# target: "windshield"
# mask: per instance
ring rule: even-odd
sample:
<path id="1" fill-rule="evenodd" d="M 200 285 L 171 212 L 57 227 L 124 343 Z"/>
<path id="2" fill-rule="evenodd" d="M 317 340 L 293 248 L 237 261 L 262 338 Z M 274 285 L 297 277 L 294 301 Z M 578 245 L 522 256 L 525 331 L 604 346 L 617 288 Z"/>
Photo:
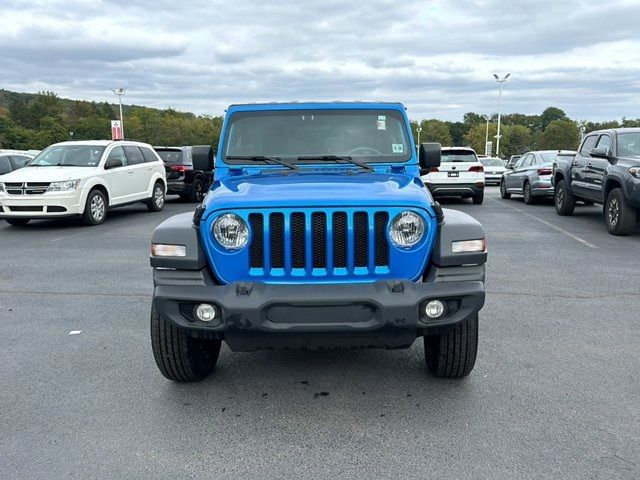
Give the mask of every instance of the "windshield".
<path id="1" fill-rule="evenodd" d="M 106 147 L 91 145 L 52 145 L 44 150 L 31 162 L 26 167 L 43 166 L 69 166 L 94 167 L 98 165 Z"/>
<path id="2" fill-rule="evenodd" d="M 231 164 L 246 163 L 246 158 L 260 156 L 277 157 L 293 163 L 317 163 L 323 159 L 317 157 L 337 156 L 350 157 L 355 160 L 370 162 L 404 162 L 411 158 L 411 148 L 402 114 L 394 110 L 296 110 L 294 111 L 270 111 L 242 112 L 234 114 L 231 118 L 223 149 L 225 162 Z"/>
<path id="3" fill-rule="evenodd" d="M 494 166 L 503 167 L 504 163 L 500 159 L 496 158 L 482 158 L 478 160 L 485 166 Z"/>
<path id="4" fill-rule="evenodd" d="M 633 133 L 620 133 L 617 140 L 618 144 L 618 155 L 624 157 L 635 157 L 640 156 L 640 132 L 635 132 Z"/>
<path id="5" fill-rule="evenodd" d="M 163 150 L 157 149 L 156 151 L 165 164 L 182 164 L 183 158 L 183 154 L 182 150 Z"/>
<path id="6" fill-rule="evenodd" d="M 476 154 L 472 151 L 468 150 L 443 150 L 441 157 L 441 162 L 444 163 L 477 162 Z"/>

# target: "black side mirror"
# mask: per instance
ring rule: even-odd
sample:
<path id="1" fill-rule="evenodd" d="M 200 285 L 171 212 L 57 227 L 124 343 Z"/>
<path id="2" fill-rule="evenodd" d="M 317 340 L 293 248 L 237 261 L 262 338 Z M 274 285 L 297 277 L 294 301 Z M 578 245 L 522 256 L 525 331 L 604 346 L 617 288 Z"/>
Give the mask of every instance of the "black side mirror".
<path id="1" fill-rule="evenodd" d="M 592 148 L 590 152 L 591 157 L 596 157 L 608 159 L 610 158 L 610 156 L 605 148 L 599 147 L 595 148 Z"/>
<path id="2" fill-rule="evenodd" d="M 430 168 L 438 168 L 441 164 L 441 143 L 422 143 L 419 147 L 418 157 L 419 157 L 420 174 L 423 175 L 428 173 Z"/>
<path id="3" fill-rule="evenodd" d="M 104 169 L 106 170 L 116 168 L 123 166 L 122 160 L 120 159 L 112 158 L 107 160 L 105 163 Z"/>
<path id="4" fill-rule="evenodd" d="M 506 167 L 505 168 L 509 170 L 513 170 L 514 166 L 514 164 L 508 164 L 504 166 Z"/>

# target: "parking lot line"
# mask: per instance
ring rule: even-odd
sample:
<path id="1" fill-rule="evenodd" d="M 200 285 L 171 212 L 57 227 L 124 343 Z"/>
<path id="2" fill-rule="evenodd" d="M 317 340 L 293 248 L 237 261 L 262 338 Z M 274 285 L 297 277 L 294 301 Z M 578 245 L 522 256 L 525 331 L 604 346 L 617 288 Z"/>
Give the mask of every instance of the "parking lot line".
<path id="1" fill-rule="evenodd" d="M 517 211 L 547 226 L 573 239 L 590 248 L 598 248 L 597 246 L 567 231 L 553 224 L 530 213 L 516 207 L 504 203 L 492 198 L 491 200 L 502 205 Z"/>

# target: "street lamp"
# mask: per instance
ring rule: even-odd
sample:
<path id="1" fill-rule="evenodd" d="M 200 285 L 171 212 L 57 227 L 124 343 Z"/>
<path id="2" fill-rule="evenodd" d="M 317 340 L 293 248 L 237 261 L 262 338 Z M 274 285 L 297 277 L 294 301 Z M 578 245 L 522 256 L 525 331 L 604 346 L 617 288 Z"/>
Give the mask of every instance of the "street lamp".
<path id="1" fill-rule="evenodd" d="M 123 120 L 122 101 L 122 96 L 126 94 L 126 89 L 122 88 L 119 88 L 115 89 L 111 89 L 118 98 L 119 104 L 119 115 L 120 125 L 122 133 L 122 138 L 124 138 L 124 124 Z"/>
<path id="2" fill-rule="evenodd" d="M 486 121 L 486 126 L 485 145 L 485 155 L 489 156 L 488 155 L 488 136 L 489 124 L 490 116 L 488 115 L 483 115 L 483 117 Z"/>
<path id="3" fill-rule="evenodd" d="M 500 136 L 501 118 L 501 111 L 502 93 L 503 83 L 510 77 L 510 73 L 508 73 L 501 79 L 497 74 L 493 74 L 494 77 L 499 84 L 499 95 L 498 116 L 497 131 L 496 140 L 497 138 L 496 147 L 496 157 L 499 157 Z"/>
<path id="4" fill-rule="evenodd" d="M 418 147 L 420 144 L 420 134 L 422 130 L 422 129 L 419 125 L 418 127 L 416 127 L 417 137 L 417 141 Z"/>

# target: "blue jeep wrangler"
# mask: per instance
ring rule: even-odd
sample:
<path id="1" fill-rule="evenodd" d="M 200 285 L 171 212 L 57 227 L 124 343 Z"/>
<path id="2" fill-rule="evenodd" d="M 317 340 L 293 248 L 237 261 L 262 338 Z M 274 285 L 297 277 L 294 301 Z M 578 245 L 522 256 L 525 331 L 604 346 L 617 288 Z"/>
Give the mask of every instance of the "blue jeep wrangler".
<path id="1" fill-rule="evenodd" d="M 476 220 L 458 211 L 441 209 L 420 179 L 420 173 L 440 164 L 440 144 L 421 144 L 416 151 L 404 105 L 396 103 L 290 103 L 234 105 L 227 110 L 216 159 L 214 181 L 202 204 L 191 214 L 176 215 L 158 226 L 153 235 L 151 258 L 155 286 L 151 316 L 151 337 L 155 362 L 164 376 L 175 381 L 199 381 L 214 369 L 223 340 L 233 352 L 263 349 L 409 348 L 417 337 L 424 337 L 426 365 L 435 376 L 457 378 L 468 375 L 475 363 L 478 334 L 478 311 L 483 307 L 486 252 L 484 230 Z"/>

